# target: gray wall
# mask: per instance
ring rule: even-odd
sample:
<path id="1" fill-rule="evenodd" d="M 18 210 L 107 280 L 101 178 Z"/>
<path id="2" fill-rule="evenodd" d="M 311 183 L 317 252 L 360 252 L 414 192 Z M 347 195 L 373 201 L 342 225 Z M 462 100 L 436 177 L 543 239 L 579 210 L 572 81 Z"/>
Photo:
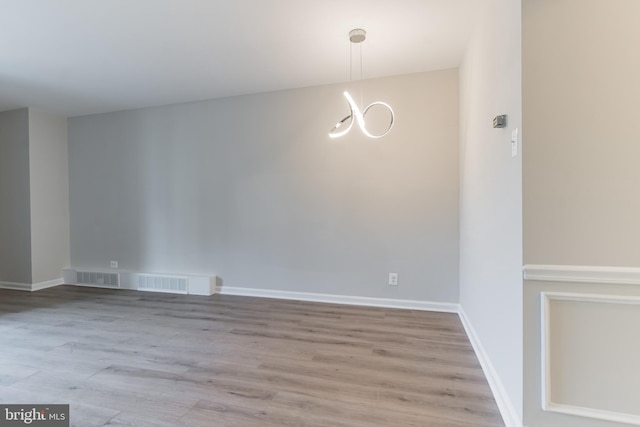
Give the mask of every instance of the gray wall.
<path id="1" fill-rule="evenodd" d="M 522 419 L 522 195 L 522 156 L 512 157 L 510 141 L 512 130 L 521 126 L 521 92 L 520 3 L 509 0 L 490 0 L 484 5 L 460 70 L 461 147 L 460 156 L 461 171 L 460 280 L 461 305 L 477 335 L 479 343 L 494 375 L 494 390 L 507 425 L 519 425 Z M 508 114 L 508 128 L 492 129 L 492 118 L 500 114 Z"/>
<path id="2" fill-rule="evenodd" d="M 333 85 L 154 108 L 73 118 L 69 120 L 69 153 L 71 225 L 71 262 L 74 267 L 108 268 L 110 260 L 118 260 L 122 269 L 151 272 L 216 273 L 227 286 L 448 302 L 458 302 L 458 70 L 446 70 L 363 82 L 365 103 L 383 99 L 395 108 L 397 123 L 388 137 L 369 141 L 355 126 L 349 135 L 338 140 L 327 138 L 330 127 L 349 112 L 341 91 L 350 86 Z M 400 273 L 400 287 L 387 286 L 388 272 Z M 352 87 L 356 100 L 360 90 Z"/>
<path id="3" fill-rule="evenodd" d="M 638 53 L 640 1 L 629 0 L 524 0 L 523 5 L 523 107 L 525 121 L 524 184 L 524 259 L 527 264 L 640 267 L 640 201 L 637 196 L 640 179 L 640 126 L 638 102 L 640 98 L 640 57 Z M 529 426 L 598 427 L 621 425 L 616 423 L 542 412 L 540 408 L 540 293 L 544 291 L 569 291 L 575 293 L 622 295 L 638 295 L 638 287 L 621 285 L 537 282 L 526 281 L 525 286 L 525 421 Z M 616 391 L 632 386 L 637 390 L 637 384 L 624 383 L 629 377 L 620 377 Z M 588 391 L 591 385 L 585 378 L 583 388 Z M 611 333 L 629 333 L 628 329 Z M 610 351 L 614 356 L 617 350 L 611 347 Z M 602 365 L 606 376 L 606 361 Z"/>
<path id="4" fill-rule="evenodd" d="M 0 215 L 0 281 L 27 284 L 31 283 L 31 248 L 30 229 L 29 130 L 27 108 L 0 113 L 0 198 L 1 202 Z"/>
<path id="5" fill-rule="evenodd" d="M 68 157 L 67 118 L 32 109 L 29 109 L 29 138 L 31 225 L 32 279 L 33 283 L 40 283 L 61 278 L 62 269 L 69 266 L 70 259 L 69 236 Z"/>

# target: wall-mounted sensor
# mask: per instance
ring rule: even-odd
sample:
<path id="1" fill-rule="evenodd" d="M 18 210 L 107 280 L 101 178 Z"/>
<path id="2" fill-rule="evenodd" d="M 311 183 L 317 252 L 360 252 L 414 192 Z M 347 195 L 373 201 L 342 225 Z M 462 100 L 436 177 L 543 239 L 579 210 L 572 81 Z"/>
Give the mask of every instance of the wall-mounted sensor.
<path id="1" fill-rule="evenodd" d="M 502 128 L 506 127 L 507 121 L 507 115 L 498 115 L 500 116 L 496 116 L 493 120 L 493 128 Z"/>

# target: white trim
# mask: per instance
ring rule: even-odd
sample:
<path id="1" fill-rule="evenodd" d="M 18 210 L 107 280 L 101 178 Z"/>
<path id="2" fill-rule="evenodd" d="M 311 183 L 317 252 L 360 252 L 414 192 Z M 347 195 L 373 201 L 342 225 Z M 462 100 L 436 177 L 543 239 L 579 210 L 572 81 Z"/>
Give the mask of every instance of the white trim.
<path id="1" fill-rule="evenodd" d="M 457 313 L 460 305 L 456 303 L 447 303 L 380 298 L 327 294 L 262 289 L 238 287 L 221 286 L 216 288 L 216 292 L 225 295 L 250 296 L 255 297 L 320 302 L 351 305 L 406 309 L 428 311 Z"/>
<path id="2" fill-rule="evenodd" d="M 551 367 L 550 322 L 550 300 L 557 300 L 611 304 L 640 305 L 640 297 L 593 294 L 586 294 L 551 292 L 541 292 L 541 331 L 542 367 L 541 372 L 542 388 L 541 402 L 543 410 L 557 413 L 629 424 L 640 426 L 640 415 L 616 412 L 599 409 L 556 403 L 551 400 Z"/>
<path id="3" fill-rule="evenodd" d="M 31 285 L 31 291 L 37 291 L 57 286 L 64 284 L 64 280 L 62 278 L 39 283 Z"/>
<path id="4" fill-rule="evenodd" d="M 523 276 L 525 280 L 536 281 L 568 282 L 581 283 L 625 284 L 640 285 L 640 268 L 624 267 L 590 266 L 548 265 L 536 265 L 528 264 L 523 267 Z"/>
<path id="5" fill-rule="evenodd" d="M 542 409 L 545 411 L 549 410 L 550 402 L 550 378 L 551 371 L 550 366 L 550 348 L 549 344 L 550 330 L 550 311 L 548 294 L 542 292 L 540 293 L 541 301 L 541 355 L 541 395 Z"/>
<path id="6" fill-rule="evenodd" d="M 488 354 L 485 350 L 479 338 L 465 312 L 461 305 L 459 308 L 459 316 L 482 368 L 506 427 L 522 427 L 522 422 L 515 407 L 508 394 Z"/>
<path id="7" fill-rule="evenodd" d="M 13 282 L 0 282 L 0 289 L 14 290 L 25 291 L 31 291 L 31 286 L 30 284 L 26 284 Z"/>
<path id="8" fill-rule="evenodd" d="M 29 284 L 10 282 L 0 282 L 0 289 L 7 289 L 12 290 L 27 291 L 32 292 L 60 285 L 64 283 L 63 279 L 56 279 L 50 281 L 33 284 Z"/>
<path id="9" fill-rule="evenodd" d="M 611 421 L 619 423 L 623 423 L 633 425 L 640 425 L 640 416 L 628 414 L 607 411 L 590 408 L 581 407 L 551 403 L 547 406 L 547 411 L 563 414 L 583 417 L 602 420 Z"/>

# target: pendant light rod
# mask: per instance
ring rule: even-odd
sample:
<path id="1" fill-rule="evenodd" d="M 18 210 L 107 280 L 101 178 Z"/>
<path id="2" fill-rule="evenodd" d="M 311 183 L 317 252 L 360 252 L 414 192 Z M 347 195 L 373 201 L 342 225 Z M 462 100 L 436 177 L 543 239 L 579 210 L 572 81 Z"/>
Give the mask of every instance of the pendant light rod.
<path id="1" fill-rule="evenodd" d="M 353 57 L 352 52 L 354 44 L 360 44 L 366 40 L 366 31 L 363 29 L 354 29 L 349 32 L 350 48 L 350 80 L 353 80 L 353 74 L 352 70 L 353 66 Z M 362 48 L 360 45 L 359 50 L 359 66 L 360 70 L 359 79 L 362 80 L 363 78 L 363 69 L 362 52 Z"/>

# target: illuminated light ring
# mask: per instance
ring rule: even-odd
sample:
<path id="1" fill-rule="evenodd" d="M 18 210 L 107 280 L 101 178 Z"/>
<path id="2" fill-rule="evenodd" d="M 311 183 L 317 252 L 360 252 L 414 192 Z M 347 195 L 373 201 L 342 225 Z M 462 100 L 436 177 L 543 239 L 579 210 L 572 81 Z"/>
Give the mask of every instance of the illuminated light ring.
<path id="1" fill-rule="evenodd" d="M 368 105 L 363 112 L 360 111 L 350 94 L 346 91 L 343 93 L 349 104 L 350 110 L 350 114 L 338 122 L 329 133 L 330 138 L 337 138 L 346 135 L 351 129 L 354 122 L 353 118 L 355 117 L 358 124 L 364 134 L 369 137 L 375 139 L 383 137 L 392 129 L 394 122 L 394 112 L 390 105 L 384 102 L 375 102 Z M 370 108 L 377 105 L 383 106 L 388 109 L 391 115 L 390 123 L 386 130 L 382 133 L 378 135 L 371 134 L 366 128 L 364 117 Z M 344 130 L 339 130 L 347 120 L 350 120 L 348 125 Z"/>

